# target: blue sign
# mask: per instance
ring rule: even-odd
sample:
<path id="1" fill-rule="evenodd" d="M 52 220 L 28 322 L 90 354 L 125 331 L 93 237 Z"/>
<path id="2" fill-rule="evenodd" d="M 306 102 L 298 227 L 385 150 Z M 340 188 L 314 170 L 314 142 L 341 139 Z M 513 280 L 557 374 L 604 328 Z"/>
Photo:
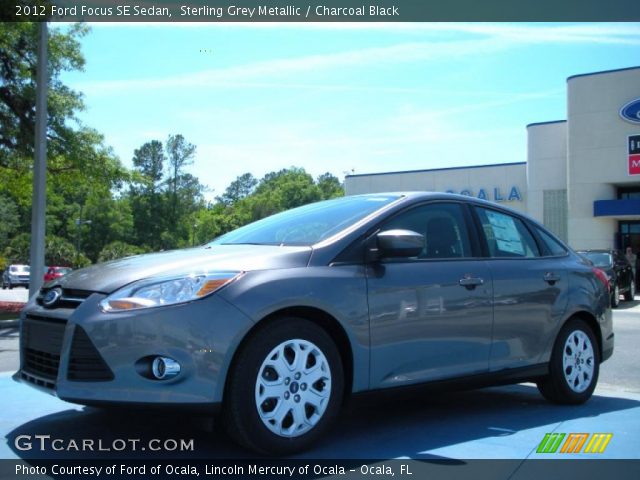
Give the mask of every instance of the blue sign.
<path id="1" fill-rule="evenodd" d="M 628 103 L 620 109 L 620 116 L 625 120 L 636 124 L 640 124 L 640 97 Z"/>

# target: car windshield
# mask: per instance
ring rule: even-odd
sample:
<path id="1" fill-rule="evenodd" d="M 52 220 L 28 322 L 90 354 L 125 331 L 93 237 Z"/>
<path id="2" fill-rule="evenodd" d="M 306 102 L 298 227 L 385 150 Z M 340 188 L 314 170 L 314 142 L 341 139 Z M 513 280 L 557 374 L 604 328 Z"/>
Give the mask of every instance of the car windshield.
<path id="1" fill-rule="evenodd" d="M 319 202 L 307 205 L 277 214 L 255 222 L 230 232 L 212 241 L 209 245 L 234 244 L 279 245 L 312 245 L 330 237 L 369 215 L 398 199 L 400 195 L 367 195 L 363 196 L 353 196 Z"/>
<path id="2" fill-rule="evenodd" d="M 596 267 L 610 267 L 612 264 L 612 257 L 610 253 L 602 252 L 582 252 L 582 255 L 589 259 Z"/>
<path id="3" fill-rule="evenodd" d="M 30 267 L 29 266 L 17 265 L 16 266 L 12 266 L 10 267 L 10 271 L 13 273 L 29 273 L 30 269 Z"/>

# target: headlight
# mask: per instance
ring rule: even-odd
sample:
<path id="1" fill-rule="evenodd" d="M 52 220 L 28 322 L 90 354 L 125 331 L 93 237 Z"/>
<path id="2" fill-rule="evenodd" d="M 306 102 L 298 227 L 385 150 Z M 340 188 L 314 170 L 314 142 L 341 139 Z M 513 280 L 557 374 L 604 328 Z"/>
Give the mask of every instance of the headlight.
<path id="1" fill-rule="evenodd" d="M 101 309 L 106 312 L 115 312 L 126 311 L 178 304 L 200 299 L 213 293 L 240 276 L 243 272 L 217 272 L 208 274 L 201 274 L 168 278 L 150 278 L 135 282 L 113 293 L 100 302 Z"/>

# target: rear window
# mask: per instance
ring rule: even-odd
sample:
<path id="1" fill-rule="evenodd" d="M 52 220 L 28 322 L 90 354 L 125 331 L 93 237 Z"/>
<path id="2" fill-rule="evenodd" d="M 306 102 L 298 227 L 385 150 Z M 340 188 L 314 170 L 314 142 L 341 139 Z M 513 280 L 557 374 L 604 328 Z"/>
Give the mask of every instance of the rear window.
<path id="1" fill-rule="evenodd" d="M 544 245 L 546 248 L 548 256 L 562 256 L 567 254 L 567 250 L 564 246 L 545 231 L 537 228 L 537 232 Z"/>
<path id="2" fill-rule="evenodd" d="M 579 252 L 589 260 L 597 267 L 611 267 L 612 263 L 612 259 L 610 254 L 606 252 Z"/>
<path id="3" fill-rule="evenodd" d="M 476 207 L 485 235 L 490 256 L 498 258 L 521 257 L 527 258 L 539 256 L 539 250 L 534 238 L 521 220 L 510 215 L 500 212 L 494 210 Z"/>

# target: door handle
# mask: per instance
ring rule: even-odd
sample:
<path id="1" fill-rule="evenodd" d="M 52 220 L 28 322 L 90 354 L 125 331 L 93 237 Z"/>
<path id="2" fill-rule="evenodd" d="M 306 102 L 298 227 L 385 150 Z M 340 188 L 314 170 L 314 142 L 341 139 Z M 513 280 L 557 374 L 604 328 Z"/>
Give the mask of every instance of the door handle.
<path id="1" fill-rule="evenodd" d="M 465 277 L 459 280 L 459 285 L 471 290 L 475 288 L 480 285 L 483 285 L 484 282 L 482 278 L 474 277 L 466 277 L 465 275 Z"/>
<path id="2" fill-rule="evenodd" d="M 561 277 L 560 276 L 556 274 L 551 272 L 548 272 L 544 274 L 544 281 L 550 284 L 550 285 L 554 285 L 555 283 L 561 279 Z"/>

